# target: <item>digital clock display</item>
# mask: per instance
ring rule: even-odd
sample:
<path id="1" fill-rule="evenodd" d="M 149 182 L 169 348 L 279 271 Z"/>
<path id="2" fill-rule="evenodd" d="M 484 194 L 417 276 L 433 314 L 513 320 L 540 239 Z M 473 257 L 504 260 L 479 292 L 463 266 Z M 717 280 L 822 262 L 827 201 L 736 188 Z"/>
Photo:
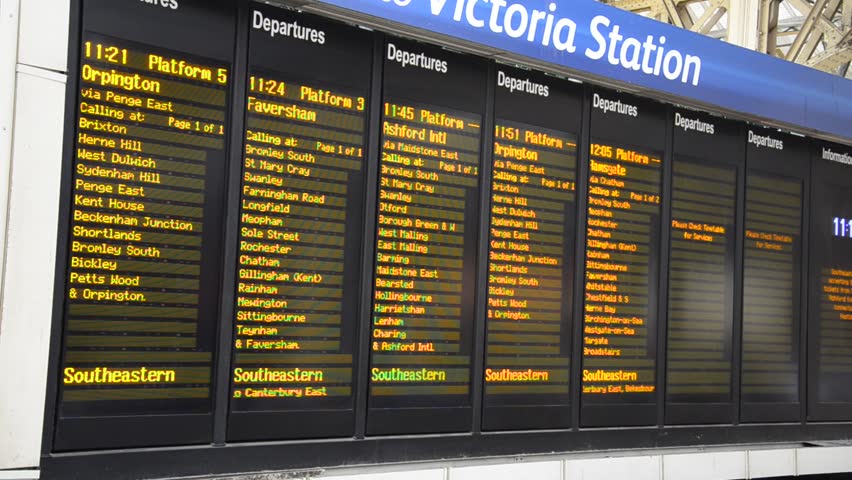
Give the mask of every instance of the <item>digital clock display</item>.
<path id="1" fill-rule="evenodd" d="M 852 238 L 852 219 L 848 218 L 838 217 L 834 217 L 833 221 L 834 235 L 835 237 L 846 238 Z"/>

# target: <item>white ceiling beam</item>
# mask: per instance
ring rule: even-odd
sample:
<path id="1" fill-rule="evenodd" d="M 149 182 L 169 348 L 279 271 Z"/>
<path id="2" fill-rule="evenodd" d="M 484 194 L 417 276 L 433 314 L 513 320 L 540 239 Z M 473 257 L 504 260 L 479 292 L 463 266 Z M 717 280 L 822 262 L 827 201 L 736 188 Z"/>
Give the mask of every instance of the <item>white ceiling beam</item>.
<path id="1" fill-rule="evenodd" d="M 663 8 L 666 13 L 669 17 L 670 23 L 681 28 L 684 28 L 684 24 L 679 14 L 676 6 L 672 0 L 661 0 Z"/>
<path id="2" fill-rule="evenodd" d="M 760 14 L 760 26 L 758 51 L 765 53 L 774 52 L 777 45 L 777 40 L 779 13 L 780 0 L 762 0 Z"/>
<path id="3" fill-rule="evenodd" d="M 691 29 L 692 31 L 704 34 L 707 34 L 719 21 L 726 11 L 724 7 L 727 2 L 724 0 L 713 0 L 706 8 L 701 17 L 695 21 Z"/>
<path id="4" fill-rule="evenodd" d="M 689 12 L 688 3 L 684 2 L 679 2 L 675 1 L 676 5 L 676 12 L 680 19 L 683 24 L 683 28 L 687 29 L 691 29 L 694 23 L 692 17 Z"/>
<path id="5" fill-rule="evenodd" d="M 815 56 L 806 62 L 805 65 L 825 71 L 833 73 L 837 73 L 840 67 L 848 64 L 852 59 L 852 51 L 847 46 L 837 45 Z"/>
<path id="6" fill-rule="evenodd" d="M 817 0 L 808 13 L 799 33 L 787 54 L 786 59 L 790 61 L 796 61 L 804 46 L 816 26 L 818 19 L 822 17 L 822 11 L 824 10 L 828 0 Z"/>
<path id="7" fill-rule="evenodd" d="M 834 31 L 839 34 L 840 30 L 837 27 L 831 20 L 822 15 L 817 16 L 817 23 L 822 30 L 829 31 Z M 784 0 L 795 7 L 800 12 L 804 14 L 811 11 L 813 5 L 802 0 Z"/>

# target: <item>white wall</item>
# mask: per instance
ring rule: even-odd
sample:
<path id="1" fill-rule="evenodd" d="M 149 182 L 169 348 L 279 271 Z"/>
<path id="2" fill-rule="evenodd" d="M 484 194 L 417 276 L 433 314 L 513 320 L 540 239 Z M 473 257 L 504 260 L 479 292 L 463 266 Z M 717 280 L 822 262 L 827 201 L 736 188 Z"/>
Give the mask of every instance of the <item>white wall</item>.
<path id="1" fill-rule="evenodd" d="M 729 448 L 658 451 L 624 456 L 618 452 L 509 458 L 462 462 L 429 463 L 419 466 L 405 466 L 369 467 L 327 471 L 316 480 L 612 480 L 619 479 L 642 480 L 733 480 L 818 474 L 842 473 L 852 471 L 852 447 L 751 448 L 738 450 Z"/>
<path id="2" fill-rule="evenodd" d="M 6 202 L 8 195 L 8 171 L 11 160 L 12 138 L 12 130 L 14 118 L 15 90 L 17 55 L 19 16 L 19 0 L 0 0 L 0 252 L 3 250 L 2 246 L 4 238 L 6 206 Z M 2 288 L 2 253 L 0 253 L 0 290 Z"/>
<path id="3" fill-rule="evenodd" d="M 67 45 L 69 33 L 70 0 L 20 0 L 20 41 L 18 51 L 19 63 L 27 65 L 63 73 L 67 72 L 67 60 L 68 54 Z"/>
<path id="4" fill-rule="evenodd" d="M 67 44 L 70 0 L 0 0 L 0 261 L 0 362 L 0 470 L 39 467 L 49 346 L 58 213 L 65 97 Z"/>

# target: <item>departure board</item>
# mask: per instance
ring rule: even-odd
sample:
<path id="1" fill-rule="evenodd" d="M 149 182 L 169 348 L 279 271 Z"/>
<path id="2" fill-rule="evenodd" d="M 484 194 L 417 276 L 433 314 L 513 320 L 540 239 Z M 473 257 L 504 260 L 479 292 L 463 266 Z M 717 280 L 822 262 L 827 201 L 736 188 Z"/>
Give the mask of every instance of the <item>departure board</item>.
<path id="1" fill-rule="evenodd" d="M 240 227 L 234 322 L 234 358 L 232 376 L 230 437 L 234 439 L 289 438 L 351 435 L 354 427 L 353 358 L 355 354 L 364 202 L 364 153 L 366 129 L 366 98 L 370 84 L 372 41 L 366 32 L 286 10 L 255 5 L 252 10 L 240 214 Z M 297 24 L 311 33 L 304 40 L 287 36 L 271 37 L 262 26 L 272 20 L 286 24 Z"/>
<path id="2" fill-rule="evenodd" d="M 576 134 L 579 128 L 581 93 L 572 85 L 529 72 L 501 67 L 497 70 L 496 118 L 493 158 L 488 279 L 484 425 L 486 429 L 527 428 L 554 428 L 570 426 L 570 368 L 573 301 L 574 248 L 576 233 Z"/>
<path id="3" fill-rule="evenodd" d="M 794 400 L 798 398 L 798 360 L 793 350 L 794 329 L 799 325 L 797 311 L 799 287 L 795 267 L 800 261 L 800 241 L 802 226 L 802 182 L 793 179 L 756 174 L 747 176 L 746 237 L 744 256 L 744 324 L 743 393 L 744 397 L 767 396 Z"/>
<path id="4" fill-rule="evenodd" d="M 675 128 L 669 269 L 666 388 L 666 423 L 719 423 L 732 421 L 732 374 L 735 256 L 737 241 L 736 215 L 738 170 L 745 162 L 745 148 L 740 129 L 719 119 L 687 111 L 677 111 L 673 119 Z M 704 406 L 696 412 L 696 404 Z"/>
<path id="5" fill-rule="evenodd" d="M 374 285 L 370 355 L 368 432 L 376 434 L 433 431 L 463 431 L 470 428 L 471 359 L 480 173 L 481 124 L 485 98 L 481 86 L 486 80 L 484 68 L 475 60 L 435 48 L 393 39 L 385 44 L 384 86 Z"/>
<path id="6" fill-rule="evenodd" d="M 741 394 L 743 405 L 742 417 L 744 421 L 771 421 L 794 420 L 799 418 L 799 333 L 801 313 L 801 289 L 804 183 L 796 169 L 808 171 L 808 150 L 797 148 L 792 138 L 784 137 L 772 132 L 749 129 L 749 173 L 746 180 L 745 230 L 744 234 L 742 362 Z M 788 167 L 782 170 L 777 167 L 781 162 Z"/>
<path id="7" fill-rule="evenodd" d="M 661 153 L 664 137 L 664 116 L 655 105 L 624 95 L 608 92 L 593 93 L 592 124 L 587 201 L 586 261 L 585 266 L 582 390 L 583 411 L 581 421 L 584 426 L 649 424 L 655 413 L 653 407 L 656 397 L 656 326 L 659 243 L 661 225 L 662 159 Z M 618 405 L 628 405 L 629 409 L 618 409 Z"/>
<path id="8" fill-rule="evenodd" d="M 89 20 L 81 42 L 73 167 L 70 236 L 68 243 L 65 324 L 60 385 L 61 419 L 56 431 L 59 448 L 117 444 L 122 446 L 161 444 L 179 439 L 197 441 L 210 436 L 204 420 L 211 409 L 211 369 L 215 348 L 217 317 L 219 239 L 221 235 L 222 183 L 225 164 L 230 66 L 227 62 L 159 46 L 174 31 L 165 28 L 162 40 L 139 41 L 107 35 L 119 25 L 108 25 L 108 9 L 98 9 Z M 138 22 L 151 28 L 174 16 L 210 28 L 221 26 L 216 19 L 195 18 L 191 12 L 151 12 L 137 8 L 138 2 L 119 2 L 123 16 L 139 10 Z M 195 415 L 199 422 L 173 420 L 182 430 L 133 435 L 141 425 L 119 418 L 145 414 L 170 415 Z M 120 417 L 112 422 L 88 423 L 90 417 Z M 129 28 L 127 38 L 146 40 Z M 91 8 L 104 2 L 89 2 Z M 226 27 L 218 35 L 229 35 Z M 164 42 L 177 47 L 181 42 Z"/>
<path id="9" fill-rule="evenodd" d="M 811 340 L 809 386 L 810 397 L 808 417 L 812 420 L 852 420 L 852 195 L 852 150 L 838 145 L 817 144 L 814 153 L 814 188 L 812 192 L 811 241 L 810 315 L 809 336 Z"/>

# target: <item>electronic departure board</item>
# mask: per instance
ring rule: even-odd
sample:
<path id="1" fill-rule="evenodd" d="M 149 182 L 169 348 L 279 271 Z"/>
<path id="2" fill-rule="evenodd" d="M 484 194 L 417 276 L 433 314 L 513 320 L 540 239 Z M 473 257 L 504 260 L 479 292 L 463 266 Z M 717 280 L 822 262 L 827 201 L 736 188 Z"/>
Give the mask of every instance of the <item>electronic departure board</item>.
<path id="1" fill-rule="evenodd" d="M 808 172 L 808 151 L 800 140 L 767 130 L 748 129 L 748 174 L 746 180 L 743 281 L 742 374 L 741 383 L 742 421 L 793 421 L 799 418 L 799 335 L 801 312 L 803 202 Z"/>
<path id="2" fill-rule="evenodd" d="M 585 426 L 628 425 L 653 424 L 656 417 L 656 363 L 660 233 L 663 160 L 662 155 L 665 139 L 665 110 L 658 105 L 630 96 L 601 90 L 593 92 L 587 207 L 586 254 L 585 270 L 581 423 Z"/>
<path id="3" fill-rule="evenodd" d="M 486 429 L 557 428 L 570 427 L 570 367 L 573 308 L 574 249 L 576 234 L 576 181 L 577 147 L 576 133 L 579 129 L 582 92 L 576 85 L 526 71 L 499 66 L 497 70 L 495 139 L 494 137 L 488 274 L 486 358 L 484 371 L 485 407 L 483 424 Z"/>
<path id="4" fill-rule="evenodd" d="M 211 370 L 216 344 L 221 223 L 228 115 L 233 27 L 229 19 L 235 13 L 218 2 L 184 2 L 181 10 L 169 11 L 131 0 L 86 2 L 81 43 L 71 186 L 72 191 L 65 299 L 65 324 L 60 382 L 60 416 L 56 432 L 57 449 L 147 445 L 210 441 Z M 192 25 L 192 35 L 177 25 Z M 195 11 L 204 3 L 204 15 Z"/>
<path id="5" fill-rule="evenodd" d="M 374 434 L 449 431 L 467 431 L 471 426 L 471 363 L 479 213 L 481 126 L 485 103 L 486 66 L 474 58 L 457 55 L 441 49 L 391 38 L 384 46 L 384 78 L 375 271 L 370 349 L 368 432 Z"/>
<path id="6" fill-rule="evenodd" d="M 366 109 L 371 74 L 372 40 L 367 32 L 285 10 L 252 6 L 243 162 L 234 327 L 234 351 L 229 438 L 241 439 L 351 436 L 354 427 L 353 360 L 356 353 L 357 317 L 363 228 Z M 303 39 L 290 36 L 271 36 L 262 26 L 271 19 L 286 25 L 296 25 L 308 32 Z"/>
<path id="7" fill-rule="evenodd" d="M 740 127 L 720 119 L 688 111 L 676 111 L 674 117 L 674 145 L 671 232 L 669 264 L 666 389 L 666 423 L 726 423 L 732 421 L 732 363 L 733 347 L 735 255 L 737 244 L 737 194 L 738 174 L 745 161 L 745 148 Z"/>
<path id="8" fill-rule="evenodd" d="M 72 44 L 54 315 L 46 454 L 172 446 L 278 442 L 291 453 L 266 464 L 280 466 L 316 446 L 318 462 L 334 456 L 339 464 L 403 458 L 420 435 L 440 434 L 419 460 L 460 447 L 465 455 L 539 452 L 546 436 L 574 429 L 652 427 L 617 440 L 590 432 L 583 441 L 594 448 L 670 443 L 678 436 L 715 443 L 747 438 L 735 424 L 822 422 L 852 421 L 852 147 L 800 137 L 429 45 L 259 0 L 80 0 L 72 18 Z M 510 431 L 532 441 L 527 451 L 501 439 L 475 440 Z M 837 435 L 837 424 L 800 431 Z M 706 438 L 695 425 L 715 425 Z"/>
<path id="9" fill-rule="evenodd" d="M 813 155 L 813 178 L 810 251 L 811 255 L 810 271 L 809 364 L 809 420 L 852 420 L 852 193 L 852 149 L 834 144 L 815 144 Z"/>

